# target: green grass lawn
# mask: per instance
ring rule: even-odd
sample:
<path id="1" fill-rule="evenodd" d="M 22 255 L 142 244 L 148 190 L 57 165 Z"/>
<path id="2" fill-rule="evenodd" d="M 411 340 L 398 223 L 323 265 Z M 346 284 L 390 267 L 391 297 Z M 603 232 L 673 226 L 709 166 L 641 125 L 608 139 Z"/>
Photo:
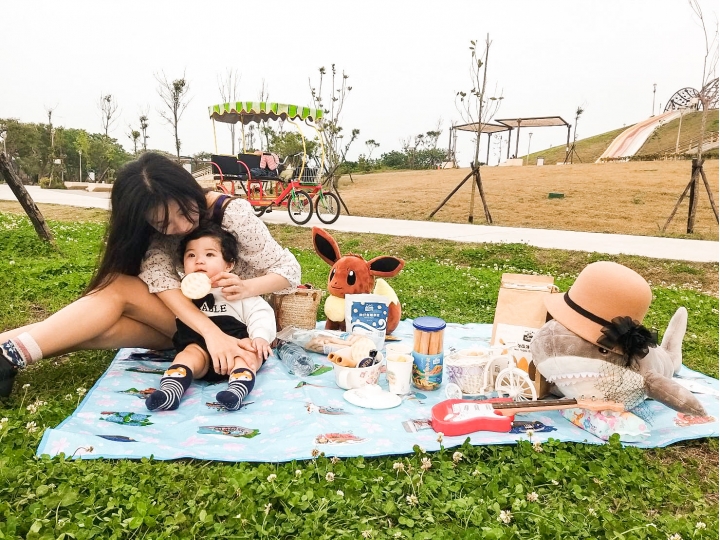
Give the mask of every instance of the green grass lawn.
<path id="1" fill-rule="evenodd" d="M 34 457 L 43 429 L 55 426 L 74 411 L 85 388 L 90 388 L 112 360 L 115 351 L 78 353 L 46 361 L 19 374 L 14 395 L 0 403 L 0 449 L 0 538 L 417 538 L 558 538 L 619 539 L 718 538 L 718 439 L 693 441 L 655 450 L 624 449 L 616 440 L 605 446 L 550 442 L 536 448 L 527 442 L 515 446 L 459 447 L 428 454 L 418 447 L 413 455 L 337 460 L 326 454 L 309 461 L 278 464 L 232 464 L 184 460 L 174 462 L 49 459 Z M 522 245 L 472 245 L 401 239 L 377 235 L 337 234 L 341 249 L 371 256 L 392 253 L 407 259 L 406 268 L 392 282 L 401 299 L 406 317 L 433 314 L 454 322 L 491 322 L 502 272 L 551 273 L 564 291 L 582 267 L 600 256 L 538 249 Z M 103 231 L 101 224 L 49 222 L 57 238 L 57 252 L 39 241 L 26 218 L 0 213 L 0 306 L 0 329 L 36 321 L 76 298 L 90 277 Z M 682 263 L 626 257 L 610 257 L 638 270 L 651 278 L 655 299 L 646 323 L 663 329 L 677 306 L 686 305 L 691 313 L 685 345 L 685 364 L 717 378 L 718 366 L 718 334 L 717 265 Z M 276 226 L 272 233 L 295 253 L 303 266 L 303 280 L 324 288 L 329 268 L 309 249 L 310 230 Z"/>

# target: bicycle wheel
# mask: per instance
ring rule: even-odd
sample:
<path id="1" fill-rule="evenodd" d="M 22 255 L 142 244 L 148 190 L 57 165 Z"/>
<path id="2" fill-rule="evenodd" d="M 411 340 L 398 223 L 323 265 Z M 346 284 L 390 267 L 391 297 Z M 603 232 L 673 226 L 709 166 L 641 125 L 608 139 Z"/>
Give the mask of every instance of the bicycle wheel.
<path id="1" fill-rule="evenodd" d="M 305 224 L 312 218 L 313 205 L 312 200 L 306 192 L 298 190 L 294 190 L 287 198 L 287 205 L 290 218 L 293 222 L 299 225 Z"/>
<path id="2" fill-rule="evenodd" d="M 339 217 L 341 212 L 339 199 L 334 193 L 327 191 L 320 191 L 315 201 L 315 211 L 318 218 L 323 224 L 333 224 Z"/>
<path id="3" fill-rule="evenodd" d="M 261 217 L 266 211 L 268 207 L 266 206 L 257 206 L 253 205 L 253 210 L 255 214 L 257 217 Z"/>

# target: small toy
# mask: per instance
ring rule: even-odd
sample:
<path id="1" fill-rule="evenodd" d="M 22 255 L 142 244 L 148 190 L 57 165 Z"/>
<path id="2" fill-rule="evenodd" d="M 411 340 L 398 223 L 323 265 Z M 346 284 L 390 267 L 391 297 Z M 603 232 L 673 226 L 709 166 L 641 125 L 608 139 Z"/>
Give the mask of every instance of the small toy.
<path id="1" fill-rule="evenodd" d="M 603 401 L 567 399 L 537 401 L 527 402 L 516 402 L 508 398 L 493 398 L 488 400 L 478 400 L 474 401 L 458 399 L 445 400 L 433 406 L 431 411 L 432 417 L 431 422 L 434 430 L 448 436 L 463 435 L 477 431 L 510 432 L 512 428 L 515 414 L 572 408 L 582 408 L 592 410 L 608 410 L 621 412 L 625 410 L 622 404 Z"/>
<path id="2" fill-rule="evenodd" d="M 327 318 L 325 329 L 345 329 L 345 294 L 367 294 L 372 293 L 384 296 L 390 300 L 386 332 L 391 333 L 397 326 L 401 318 L 401 308 L 399 300 L 393 289 L 382 279 L 375 280 L 375 277 L 383 278 L 396 276 L 404 266 L 404 260 L 390 256 L 380 256 L 366 262 L 360 255 L 350 254 L 342 255 L 338 245 L 331 235 L 321 228 L 313 227 L 312 231 L 313 245 L 317 255 L 332 267 L 328 280 L 328 289 L 329 295 L 325 302 L 324 311 Z"/>
<path id="3" fill-rule="evenodd" d="M 586 266 L 579 275 L 569 291 L 562 295 L 558 294 L 549 295 L 544 299 L 548 311 L 554 318 L 536 332 L 530 347 L 538 371 L 550 382 L 555 384 L 558 393 L 566 397 L 578 397 L 587 396 L 624 403 L 630 411 L 649 397 L 679 412 L 705 417 L 705 409 L 696 397 L 672 378 L 682 368 L 682 343 L 687 327 L 688 313 L 684 307 L 680 307 L 670 321 L 661 343 L 657 346 L 657 333 L 641 325 L 652 301 L 652 291 L 644 278 L 632 270 L 616 263 L 601 261 Z"/>

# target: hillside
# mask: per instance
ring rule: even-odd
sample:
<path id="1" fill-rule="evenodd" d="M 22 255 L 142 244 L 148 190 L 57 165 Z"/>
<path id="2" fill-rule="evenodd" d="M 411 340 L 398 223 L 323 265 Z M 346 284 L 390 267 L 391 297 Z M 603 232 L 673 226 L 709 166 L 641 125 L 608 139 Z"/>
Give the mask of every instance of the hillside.
<path id="1" fill-rule="evenodd" d="M 577 141 L 576 146 L 577 155 L 573 158 L 574 163 L 594 163 L 617 136 L 630 126 L 626 126 L 615 130 Z M 673 152 L 675 148 L 680 120 L 678 119 L 666 124 L 657 129 L 638 152 L 638 156 L 669 152 Z M 683 115 L 680 137 L 680 151 L 687 150 L 690 141 L 698 138 L 702 113 L 698 111 Z M 538 157 L 543 157 L 546 165 L 554 164 L 565 161 L 566 147 L 561 145 L 529 154 L 529 164 L 535 164 Z M 718 109 L 709 112 L 709 117 L 706 129 L 708 133 L 718 131 Z M 711 156 L 717 157 L 717 149 Z"/>

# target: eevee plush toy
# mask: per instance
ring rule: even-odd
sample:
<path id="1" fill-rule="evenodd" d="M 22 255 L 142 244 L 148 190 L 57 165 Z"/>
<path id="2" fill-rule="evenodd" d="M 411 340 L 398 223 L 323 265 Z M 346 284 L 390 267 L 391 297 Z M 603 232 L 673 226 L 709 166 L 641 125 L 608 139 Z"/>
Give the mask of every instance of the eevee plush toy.
<path id="1" fill-rule="evenodd" d="M 338 244 L 330 234 L 321 228 L 313 227 L 312 232 L 313 245 L 317 255 L 332 267 L 328 280 L 328 296 L 323 310 L 327 318 L 325 329 L 345 330 L 345 294 L 364 294 L 373 293 L 388 297 L 390 301 L 386 333 L 391 333 L 398 325 L 401 318 L 401 307 L 397 295 L 384 279 L 374 279 L 395 276 L 404 268 L 404 260 L 390 256 L 380 256 L 366 262 L 361 256 L 353 254 L 341 255 Z"/>

